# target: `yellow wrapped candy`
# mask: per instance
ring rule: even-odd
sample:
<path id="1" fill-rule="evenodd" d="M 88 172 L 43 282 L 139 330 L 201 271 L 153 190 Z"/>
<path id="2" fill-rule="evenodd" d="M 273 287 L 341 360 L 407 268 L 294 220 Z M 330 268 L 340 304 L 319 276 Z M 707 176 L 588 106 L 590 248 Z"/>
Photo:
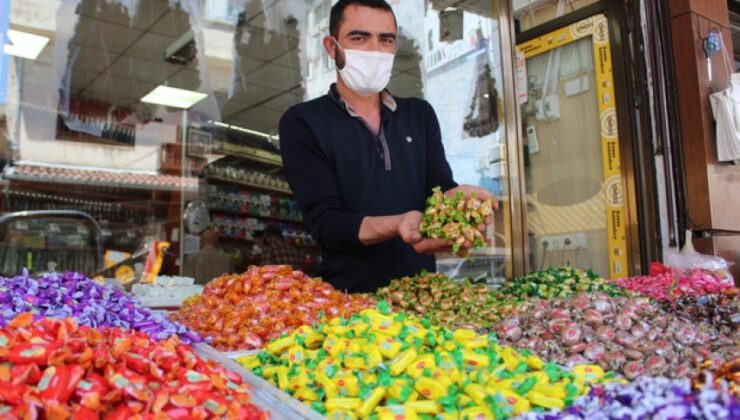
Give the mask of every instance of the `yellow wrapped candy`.
<path id="1" fill-rule="evenodd" d="M 390 362 L 390 366 L 389 370 L 392 376 L 396 376 L 400 375 L 414 360 L 417 356 L 416 349 L 410 348 L 400 354 Z"/>
<path id="2" fill-rule="evenodd" d="M 378 346 L 378 350 L 385 359 L 393 359 L 399 354 L 403 344 L 399 341 L 394 338 L 384 335 L 378 334 L 375 344 Z"/>
<path id="3" fill-rule="evenodd" d="M 463 350 L 462 353 L 463 362 L 466 368 L 473 369 L 485 368 L 485 367 L 489 366 L 489 359 L 487 355 L 483 354 L 476 353 L 470 350 Z"/>
<path id="4" fill-rule="evenodd" d="M 318 371 L 315 375 L 316 382 L 323 388 L 326 394 L 327 398 L 331 398 L 338 397 L 339 391 L 337 385 L 321 371 Z"/>
<path id="5" fill-rule="evenodd" d="M 594 383 L 603 378 L 605 374 L 603 370 L 600 366 L 596 365 L 576 365 L 571 372 L 574 377 L 576 381 Z"/>
<path id="6" fill-rule="evenodd" d="M 507 404 L 512 407 L 514 415 L 518 415 L 527 412 L 531 410 L 531 405 L 528 400 L 512 391 L 502 390 L 496 392 L 503 398 L 503 402 Z"/>
<path id="7" fill-rule="evenodd" d="M 279 366 L 276 370 L 277 381 L 278 387 L 285 392 L 288 388 L 289 383 L 288 378 L 288 368 L 284 366 Z"/>
<path id="8" fill-rule="evenodd" d="M 388 389 L 388 395 L 392 398 L 396 400 L 402 401 L 407 400 L 411 393 L 415 393 L 410 383 L 407 379 L 399 378 L 394 379 L 392 383 Z"/>
<path id="9" fill-rule="evenodd" d="M 289 336 L 283 337 L 276 339 L 271 342 L 266 346 L 266 350 L 272 354 L 276 355 L 280 353 L 294 344 L 294 339 L 293 334 Z"/>
<path id="10" fill-rule="evenodd" d="M 379 364 L 383 362 L 383 356 L 376 346 L 368 344 L 362 347 L 362 351 L 366 354 L 367 358 L 367 362 L 368 366 L 375 367 L 379 365 Z"/>
<path id="11" fill-rule="evenodd" d="M 412 410 L 418 414 L 437 414 L 441 412 L 441 408 L 440 404 L 434 401 L 428 400 L 423 400 L 417 401 L 406 402 L 402 405 Z"/>
<path id="12" fill-rule="evenodd" d="M 485 399 L 488 395 L 483 386 L 473 383 L 469 383 L 463 387 L 463 391 L 472 399 L 474 403 L 480 406 L 485 406 Z"/>
<path id="13" fill-rule="evenodd" d="M 346 368 L 357 370 L 364 370 L 368 368 L 368 365 L 366 359 L 363 355 L 357 353 L 353 353 L 345 357 L 343 363 Z"/>
<path id="14" fill-rule="evenodd" d="M 554 398 L 565 399 L 567 396 L 567 392 L 564 384 L 557 383 L 557 384 L 539 383 L 535 385 L 533 390 L 546 396 Z"/>
<path id="15" fill-rule="evenodd" d="M 367 417 L 375 408 L 385 396 L 386 392 L 386 388 L 382 387 L 377 387 L 371 391 L 360 405 L 357 410 L 357 414 L 362 418 Z"/>
<path id="16" fill-rule="evenodd" d="M 287 353 L 287 358 L 289 366 L 291 367 L 295 364 L 302 364 L 305 360 L 304 348 L 296 345 L 290 347 Z"/>
<path id="17" fill-rule="evenodd" d="M 315 391 L 308 387 L 301 387 L 293 392 L 293 397 L 301 401 L 309 402 L 314 402 L 319 400 L 319 396 Z"/>
<path id="18" fill-rule="evenodd" d="M 479 406 L 474 406 L 461 410 L 459 417 L 462 420 L 493 420 L 494 416 L 488 408 Z"/>
<path id="19" fill-rule="evenodd" d="M 304 347 L 308 349 L 315 349 L 319 348 L 325 336 L 319 333 L 310 326 L 301 326 L 295 331 L 294 335 L 297 337 L 302 337 Z"/>
<path id="20" fill-rule="evenodd" d="M 526 397 L 532 404 L 549 409 L 555 409 L 562 410 L 566 407 L 563 399 L 551 397 L 543 394 L 539 392 L 533 390 L 526 395 Z"/>
<path id="21" fill-rule="evenodd" d="M 477 337 L 477 334 L 474 330 L 461 328 L 457 329 L 453 332 L 453 340 L 461 344 L 465 341 L 473 339 Z"/>
<path id="22" fill-rule="evenodd" d="M 249 370 L 253 370 L 260 366 L 260 362 L 259 358 L 256 353 L 252 355 L 248 355 L 239 357 L 236 360 L 239 364 Z"/>
<path id="23" fill-rule="evenodd" d="M 508 370 L 513 371 L 515 370 L 521 360 L 521 359 L 514 349 L 510 347 L 505 347 L 499 352 L 503 360 L 504 364 Z"/>
<path id="24" fill-rule="evenodd" d="M 421 375 L 424 369 L 431 368 L 436 368 L 436 364 L 435 362 L 434 355 L 429 353 L 420 355 L 407 367 L 406 372 L 410 377 L 415 378 Z"/>
<path id="25" fill-rule="evenodd" d="M 419 418 L 416 412 L 409 408 L 402 405 L 397 405 L 395 406 L 386 406 L 378 408 L 378 420 L 416 420 Z"/>
<path id="26" fill-rule="evenodd" d="M 426 377 L 421 377 L 414 382 L 414 387 L 424 398 L 432 400 L 437 400 L 443 397 L 447 394 L 447 390 L 446 390 L 441 383 L 433 379 Z"/>
<path id="27" fill-rule="evenodd" d="M 338 375 L 332 380 L 336 385 L 339 392 L 340 396 L 356 397 L 360 391 L 358 378 L 351 373 L 348 374 Z"/>
<path id="28" fill-rule="evenodd" d="M 313 383 L 313 381 L 307 376 L 302 374 L 300 375 L 296 375 L 288 379 L 288 388 L 294 391 L 299 389 L 304 388 Z"/>
<path id="29" fill-rule="evenodd" d="M 525 358 L 525 361 L 529 368 L 533 369 L 534 370 L 541 371 L 544 367 L 544 361 L 538 357 L 534 355 L 530 355 Z"/>
<path id="30" fill-rule="evenodd" d="M 465 340 L 462 344 L 463 349 L 472 350 L 480 348 L 486 348 L 488 344 L 488 340 L 486 336 L 477 336 L 477 337 L 467 340 Z"/>
<path id="31" fill-rule="evenodd" d="M 327 353 L 333 357 L 337 357 L 342 351 L 346 349 L 346 341 L 337 337 L 336 335 L 329 335 L 324 341 L 322 347 Z"/>
<path id="32" fill-rule="evenodd" d="M 343 398 L 339 397 L 337 398 L 327 398 L 325 406 L 327 411 L 340 410 L 352 411 L 356 411 L 360 405 L 362 401 L 358 398 Z"/>
<path id="33" fill-rule="evenodd" d="M 381 334 L 392 336 L 396 336 L 400 333 L 403 326 L 400 323 L 393 320 L 373 320 L 371 329 L 375 332 Z"/>

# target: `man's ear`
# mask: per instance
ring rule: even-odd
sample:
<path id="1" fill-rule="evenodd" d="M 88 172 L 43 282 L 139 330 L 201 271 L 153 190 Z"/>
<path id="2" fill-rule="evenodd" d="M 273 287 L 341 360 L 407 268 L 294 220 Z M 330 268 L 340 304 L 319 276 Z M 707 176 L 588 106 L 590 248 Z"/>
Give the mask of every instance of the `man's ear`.
<path id="1" fill-rule="evenodd" d="M 327 53 L 332 59 L 336 59 L 337 49 L 336 43 L 331 35 L 328 35 L 323 38 L 322 43 Z"/>

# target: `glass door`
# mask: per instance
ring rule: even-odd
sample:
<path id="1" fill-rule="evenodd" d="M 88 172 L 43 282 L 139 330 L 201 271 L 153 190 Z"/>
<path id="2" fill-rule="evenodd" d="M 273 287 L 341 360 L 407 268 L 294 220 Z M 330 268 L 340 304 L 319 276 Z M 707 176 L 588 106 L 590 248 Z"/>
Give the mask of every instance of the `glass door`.
<path id="1" fill-rule="evenodd" d="M 519 45 L 517 50 L 525 58 L 527 95 L 522 106 L 522 122 L 524 133 L 524 167 L 526 199 L 526 224 L 529 241 L 529 269 L 534 270 L 567 264 L 578 268 L 589 269 L 606 278 L 620 278 L 627 274 L 626 225 L 615 99 L 607 21 L 604 15 L 596 15 Z"/>

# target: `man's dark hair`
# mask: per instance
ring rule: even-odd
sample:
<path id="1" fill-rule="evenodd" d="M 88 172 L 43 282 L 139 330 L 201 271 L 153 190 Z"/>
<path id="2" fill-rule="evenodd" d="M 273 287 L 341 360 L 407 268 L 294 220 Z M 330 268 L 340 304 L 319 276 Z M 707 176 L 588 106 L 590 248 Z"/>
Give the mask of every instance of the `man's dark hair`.
<path id="1" fill-rule="evenodd" d="M 362 6 L 386 11 L 391 13 L 394 17 L 395 22 L 395 16 L 391 7 L 385 0 L 340 0 L 331 8 L 330 15 L 330 19 L 329 30 L 330 34 L 336 38 L 338 38 L 339 27 L 344 16 L 344 11 L 348 6 L 353 5 Z"/>

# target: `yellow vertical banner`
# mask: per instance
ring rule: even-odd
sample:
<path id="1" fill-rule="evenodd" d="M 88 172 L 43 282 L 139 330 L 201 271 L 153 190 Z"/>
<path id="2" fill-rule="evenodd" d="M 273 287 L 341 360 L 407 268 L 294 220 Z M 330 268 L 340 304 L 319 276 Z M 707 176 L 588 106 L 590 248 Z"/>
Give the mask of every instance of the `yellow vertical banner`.
<path id="1" fill-rule="evenodd" d="M 626 230 L 626 216 L 624 208 L 624 180 L 622 175 L 614 87 L 608 26 L 607 18 L 602 14 L 598 14 L 519 45 L 518 50 L 528 58 L 550 51 L 582 38 L 591 37 L 595 66 L 595 78 L 597 86 L 598 106 L 600 121 L 600 138 L 602 149 L 606 219 L 609 259 L 609 278 L 616 279 L 626 276 L 628 268 Z"/>

